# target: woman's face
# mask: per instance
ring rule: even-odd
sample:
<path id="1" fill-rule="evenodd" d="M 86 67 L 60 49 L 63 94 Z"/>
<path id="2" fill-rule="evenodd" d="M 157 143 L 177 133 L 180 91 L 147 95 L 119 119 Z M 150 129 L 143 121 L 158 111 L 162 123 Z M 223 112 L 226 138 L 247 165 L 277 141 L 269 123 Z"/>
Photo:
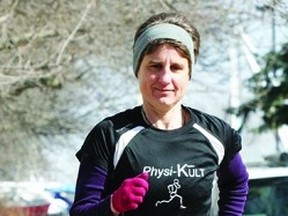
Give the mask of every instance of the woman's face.
<path id="1" fill-rule="evenodd" d="M 180 103 L 187 90 L 189 82 L 189 63 L 187 59 L 181 56 L 177 50 L 172 46 L 168 44 L 163 44 L 158 47 L 153 53 L 145 55 L 143 59 L 139 68 L 138 75 L 139 85 L 143 100 L 143 104 L 147 106 L 151 106 L 157 109 L 166 110 L 171 108 Z"/>

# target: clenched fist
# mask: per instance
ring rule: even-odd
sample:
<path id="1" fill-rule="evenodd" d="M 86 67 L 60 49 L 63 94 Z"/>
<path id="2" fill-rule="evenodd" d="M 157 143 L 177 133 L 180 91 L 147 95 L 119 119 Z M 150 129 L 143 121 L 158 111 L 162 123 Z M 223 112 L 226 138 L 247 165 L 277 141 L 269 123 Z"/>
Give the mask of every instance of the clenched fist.
<path id="1" fill-rule="evenodd" d="M 148 190 L 149 186 L 148 180 L 149 176 L 149 174 L 144 172 L 137 176 L 133 178 L 131 178 L 124 180 L 120 187 L 113 193 L 112 198 L 112 207 L 119 213 L 131 210 L 133 210 L 137 209 L 139 204 L 142 203 L 145 195 Z"/>

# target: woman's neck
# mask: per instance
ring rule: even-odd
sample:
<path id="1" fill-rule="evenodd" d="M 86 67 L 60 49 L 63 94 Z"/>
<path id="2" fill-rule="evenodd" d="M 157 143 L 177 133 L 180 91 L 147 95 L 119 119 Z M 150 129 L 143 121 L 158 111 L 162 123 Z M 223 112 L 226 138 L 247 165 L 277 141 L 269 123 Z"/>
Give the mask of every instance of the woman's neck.
<path id="1" fill-rule="evenodd" d="M 164 130 L 171 130 L 179 128 L 183 126 L 187 120 L 187 115 L 185 109 L 182 108 L 181 104 L 170 109 L 166 111 L 162 111 L 155 109 L 152 108 L 143 104 L 142 109 L 144 117 L 151 125 L 157 128 Z"/>

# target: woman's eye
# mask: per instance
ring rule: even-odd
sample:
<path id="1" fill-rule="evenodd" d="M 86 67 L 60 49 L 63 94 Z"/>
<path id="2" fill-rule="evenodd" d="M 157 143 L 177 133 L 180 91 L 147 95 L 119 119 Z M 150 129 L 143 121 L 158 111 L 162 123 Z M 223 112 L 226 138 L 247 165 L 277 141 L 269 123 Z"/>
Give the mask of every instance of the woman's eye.
<path id="1" fill-rule="evenodd" d="M 162 65 L 161 67 L 161 64 L 155 64 L 151 65 L 151 68 L 157 69 L 161 69 Z"/>
<path id="2" fill-rule="evenodd" d="M 176 64 L 172 65 L 171 66 L 171 71 L 175 71 L 182 70 L 182 67 L 180 65 Z"/>

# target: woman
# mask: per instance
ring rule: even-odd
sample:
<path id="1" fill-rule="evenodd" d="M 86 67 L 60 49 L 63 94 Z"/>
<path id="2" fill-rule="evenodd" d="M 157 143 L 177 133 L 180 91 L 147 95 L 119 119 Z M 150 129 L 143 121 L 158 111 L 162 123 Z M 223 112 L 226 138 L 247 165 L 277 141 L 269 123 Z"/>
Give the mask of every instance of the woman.
<path id="1" fill-rule="evenodd" d="M 150 18 L 139 27 L 135 35 L 133 51 L 133 68 L 138 81 L 144 104 L 109 117 L 103 120 L 94 127 L 87 137 L 82 147 L 76 155 L 80 161 L 80 165 L 76 188 L 75 200 L 70 212 L 71 216 L 125 215 L 134 216 L 155 216 L 212 215 L 211 210 L 213 182 L 218 175 L 219 199 L 218 203 L 219 215 L 242 215 L 248 189 L 248 176 L 240 155 L 241 141 L 239 134 L 223 121 L 215 117 L 183 105 L 182 101 L 187 89 L 199 51 L 200 43 L 200 36 L 196 29 L 181 15 L 174 13 L 161 13 Z"/>

